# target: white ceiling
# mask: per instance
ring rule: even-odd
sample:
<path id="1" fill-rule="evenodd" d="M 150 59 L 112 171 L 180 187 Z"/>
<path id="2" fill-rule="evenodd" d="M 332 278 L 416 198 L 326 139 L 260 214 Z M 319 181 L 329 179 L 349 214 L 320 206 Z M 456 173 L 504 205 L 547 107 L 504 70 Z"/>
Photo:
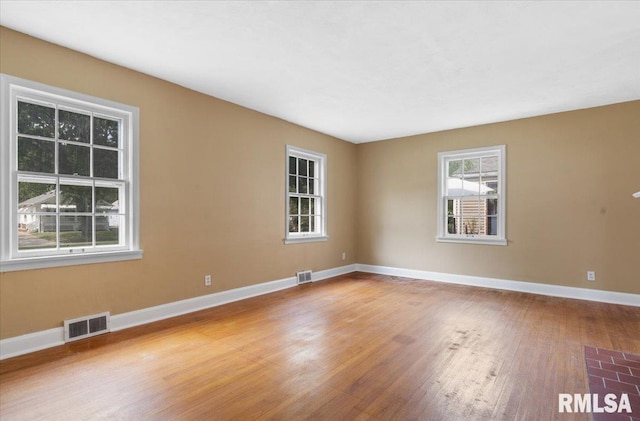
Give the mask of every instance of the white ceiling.
<path id="1" fill-rule="evenodd" d="M 351 1 L 19 1 L 1 0 L 0 21 L 2 25 L 99 58 L 355 143 L 379 140 L 640 99 L 640 2 L 556 1 L 527 2 Z"/>

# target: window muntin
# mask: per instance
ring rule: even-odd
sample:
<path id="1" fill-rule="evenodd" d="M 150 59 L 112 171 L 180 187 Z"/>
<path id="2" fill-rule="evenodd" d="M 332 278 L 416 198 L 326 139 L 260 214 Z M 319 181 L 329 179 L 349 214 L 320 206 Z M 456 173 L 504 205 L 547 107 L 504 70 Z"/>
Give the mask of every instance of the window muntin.
<path id="1" fill-rule="evenodd" d="M 506 244 L 505 231 L 505 199 L 504 195 L 505 165 L 505 146 L 485 148 L 439 153 L 438 235 L 437 241 L 468 242 L 490 244 Z"/>
<path id="2" fill-rule="evenodd" d="M 287 146 L 287 162 L 286 227 L 286 242 L 314 241 L 326 239 L 326 219 L 325 186 L 326 156 L 315 152 Z"/>
<path id="3" fill-rule="evenodd" d="M 2 75 L 3 126 L 2 135 L 3 168 L 1 172 L 2 226 L 4 232 L 1 251 L 2 271 L 103 261 L 122 260 L 142 257 L 138 246 L 137 129 L 138 109 L 132 107 L 8 76 Z M 83 261 L 82 256 L 92 256 Z"/>

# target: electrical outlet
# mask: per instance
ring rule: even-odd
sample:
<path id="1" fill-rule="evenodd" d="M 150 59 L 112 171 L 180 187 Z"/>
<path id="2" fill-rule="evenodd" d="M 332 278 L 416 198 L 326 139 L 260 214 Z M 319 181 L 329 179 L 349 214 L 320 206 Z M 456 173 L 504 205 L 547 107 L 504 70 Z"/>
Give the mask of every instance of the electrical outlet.
<path id="1" fill-rule="evenodd" d="M 346 260 L 346 252 L 343 252 L 342 255 L 342 260 Z"/>
<path id="2" fill-rule="evenodd" d="M 596 279 L 595 272 L 593 271 L 588 271 L 587 274 L 587 280 L 590 281 L 595 281 Z"/>
<path id="3" fill-rule="evenodd" d="M 205 285 L 206 286 L 211 286 L 211 284 L 212 280 L 211 275 L 205 275 L 204 281 Z"/>

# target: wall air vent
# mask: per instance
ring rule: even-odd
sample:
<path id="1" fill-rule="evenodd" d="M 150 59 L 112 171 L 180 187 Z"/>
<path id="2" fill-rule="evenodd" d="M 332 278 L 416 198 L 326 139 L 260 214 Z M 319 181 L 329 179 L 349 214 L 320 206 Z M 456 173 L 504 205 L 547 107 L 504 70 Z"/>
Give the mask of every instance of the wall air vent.
<path id="1" fill-rule="evenodd" d="M 297 272 L 297 284 L 301 284 L 308 283 L 312 282 L 312 271 L 310 270 L 306 270 L 308 271 L 303 271 Z"/>
<path id="2" fill-rule="evenodd" d="M 64 330 L 65 342 L 73 341 L 109 332 L 110 330 L 110 312 L 102 313 L 64 321 Z"/>

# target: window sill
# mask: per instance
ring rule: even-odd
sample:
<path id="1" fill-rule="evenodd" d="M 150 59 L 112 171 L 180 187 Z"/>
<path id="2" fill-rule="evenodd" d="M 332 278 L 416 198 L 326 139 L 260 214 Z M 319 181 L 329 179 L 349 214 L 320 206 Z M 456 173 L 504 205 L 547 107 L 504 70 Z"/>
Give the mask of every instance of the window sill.
<path id="1" fill-rule="evenodd" d="M 323 235 L 325 236 L 307 236 L 293 237 L 285 238 L 284 243 L 287 244 L 310 243 L 311 242 L 321 242 L 328 241 L 329 236 Z"/>
<path id="2" fill-rule="evenodd" d="M 119 251 L 67 256 L 52 256 L 23 258 L 0 262 L 0 272 L 6 272 L 57 267 L 87 264 L 110 262 L 133 260 L 142 259 L 143 250 L 138 250 L 128 251 Z"/>
<path id="3" fill-rule="evenodd" d="M 449 243 L 477 244 L 484 245 L 495 245 L 504 246 L 508 245 L 508 241 L 505 239 L 500 239 L 498 238 L 494 239 L 483 237 L 460 237 L 456 238 L 446 237 L 436 237 L 436 242 Z"/>

